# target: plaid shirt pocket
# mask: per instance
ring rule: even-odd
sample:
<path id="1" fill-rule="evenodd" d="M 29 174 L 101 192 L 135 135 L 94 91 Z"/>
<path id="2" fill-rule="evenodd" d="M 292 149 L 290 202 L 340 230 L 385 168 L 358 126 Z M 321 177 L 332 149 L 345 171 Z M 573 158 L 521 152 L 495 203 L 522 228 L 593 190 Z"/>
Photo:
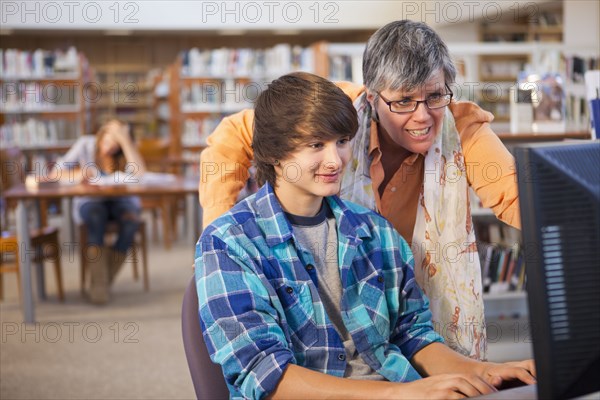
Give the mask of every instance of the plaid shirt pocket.
<path id="1" fill-rule="evenodd" d="M 282 325 L 294 352 L 304 352 L 318 341 L 318 329 L 315 323 L 314 316 L 315 312 L 313 306 L 313 301 L 310 288 L 308 282 L 300 282 L 284 279 L 280 279 L 273 283 L 276 292 L 285 314 L 281 321 Z"/>
<path id="2" fill-rule="evenodd" d="M 389 312 L 386 301 L 384 280 L 382 274 L 379 274 L 359 283 L 359 293 L 363 301 L 364 306 L 370 318 L 370 321 L 363 321 L 363 325 L 372 324 L 380 335 L 377 338 L 373 337 L 371 339 L 378 343 L 386 341 L 389 336 L 390 328 Z"/>

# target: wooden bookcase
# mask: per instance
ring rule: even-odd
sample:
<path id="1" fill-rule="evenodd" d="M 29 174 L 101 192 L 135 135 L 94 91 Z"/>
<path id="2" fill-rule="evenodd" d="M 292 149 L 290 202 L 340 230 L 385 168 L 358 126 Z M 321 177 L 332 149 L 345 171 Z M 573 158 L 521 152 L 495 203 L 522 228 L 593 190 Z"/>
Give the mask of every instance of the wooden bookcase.
<path id="1" fill-rule="evenodd" d="M 0 76 L 0 82 L 2 89 L 2 101 L 0 105 L 0 123 L 1 127 L 0 138 L 2 147 L 19 146 L 28 157 L 29 166 L 36 160 L 44 164 L 67 150 L 76 139 L 90 130 L 92 122 L 93 102 L 96 95 L 96 88 L 90 82 L 91 73 L 85 56 L 74 49 L 70 49 L 67 53 L 38 50 L 34 52 L 15 50 L 2 50 L 4 67 Z M 70 57 L 69 61 L 58 61 Z M 45 65 L 40 67 L 41 59 Z"/>
<path id="2" fill-rule="evenodd" d="M 253 102 L 270 81 L 288 72 L 299 70 L 316 73 L 323 72 L 320 61 L 321 42 L 307 47 L 279 44 L 265 49 L 231 48 L 210 49 L 204 50 L 192 49 L 184 51 L 168 69 L 162 80 L 165 85 L 168 81 L 168 96 L 156 101 L 161 103 L 168 99 L 170 116 L 168 120 L 171 155 L 187 158 L 203 149 L 206 144 L 206 139 L 223 117 L 253 106 Z"/>
<path id="3" fill-rule="evenodd" d="M 495 115 L 496 122 L 510 122 L 510 89 L 517 81 L 519 73 L 528 69 L 534 72 L 539 72 L 539 60 L 530 54 L 520 52 L 510 53 L 499 54 L 480 53 L 478 57 L 479 70 L 477 80 L 482 84 L 482 88 L 475 93 L 474 100 L 481 106 Z M 508 12 L 503 21 L 485 21 L 480 24 L 479 35 L 481 43 L 551 43 L 560 44 L 563 40 L 563 11 L 561 2 L 551 4 L 536 6 L 517 15 Z"/>
<path id="4" fill-rule="evenodd" d="M 150 66 L 144 65 L 105 64 L 94 66 L 96 84 L 101 92 L 101 96 L 94 105 L 96 121 L 100 123 L 110 118 L 117 118 L 130 124 L 134 137 L 138 140 L 152 135 L 153 104 L 152 94 L 154 82 Z"/>

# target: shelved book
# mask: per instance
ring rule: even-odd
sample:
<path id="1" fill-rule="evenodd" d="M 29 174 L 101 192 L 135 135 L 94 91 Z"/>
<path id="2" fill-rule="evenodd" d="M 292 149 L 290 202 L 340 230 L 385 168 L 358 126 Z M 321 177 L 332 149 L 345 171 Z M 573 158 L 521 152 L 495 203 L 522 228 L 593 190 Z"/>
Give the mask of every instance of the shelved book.
<path id="1" fill-rule="evenodd" d="M 185 146 L 207 146 L 206 140 L 208 136 L 216 127 L 220 122 L 222 118 L 222 115 L 217 114 L 213 116 L 201 119 L 185 119 L 183 127 L 182 144 Z"/>
<path id="2" fill-rule="evenodd" d="M 235 48 L 225 48 L 201 50 L 196 47 L 182 53 L 182 67 L 181 76 L 186 77 L 212 77 L 229 78 L 244 77 L 256 79 L 272 79 L 289 72 L 299 70 L 310 72 L 314 72 L 314 53 L 312 49 L 286 44 L 279 44 L 273 47 L 265 49 Z"/>
<path id="3" fill-rule="evenodd" d="M 51 77 L 54 78 L 65 76 L 73 76 L 78 77 L 80 61 L 77 51 L 74 47 L 70 47 L 67 51 L 51 51 L 39 49 L 32 52 L 15 49 L 0 49 L 0 77 L 3 79 L 22 79 Z"/>
<path id="4" fill-rule="evenodd" d="M 24 121 L 13 120 L 12 118 L 6 118 L 9 120 L 0 126 L 0 144 L 3 148 L 13 146 L 24 148 L 53 145 L 66 144 L 72 144 L 78 136 L 78 122 L 65 119 L 56 119 L 46 120 L 33 118 L 29 118 Z"/>
<path id="5" fill-rule="evenodd" d="M 525 259 L 519 245 L 511 247 L 504 247 L 496 244 L 486 243 L 481 243 L 478 245 L 482 271 L 483 289 L 484 293 L 496 294 L 500 293 L 524 290 L 526 285 L 525 263 Z"/>

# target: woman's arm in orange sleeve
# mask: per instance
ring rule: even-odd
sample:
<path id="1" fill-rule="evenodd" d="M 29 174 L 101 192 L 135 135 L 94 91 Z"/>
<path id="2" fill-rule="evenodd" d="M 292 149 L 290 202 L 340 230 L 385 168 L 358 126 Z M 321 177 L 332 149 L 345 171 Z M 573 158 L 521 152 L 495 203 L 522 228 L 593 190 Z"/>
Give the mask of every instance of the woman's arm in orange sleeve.
<path id="1" fill-rule="evenodd" d="M 475 164 L 471 170 L 473 174 L 469 180 L 472 186 L 485 207 L 491 208 L 496 216 L 504 222 L 516 228 L 521 229 L 520 213 L 515 162 L 514 158 L 486 122 L 480 129 L 479 133 L 471 145 L 467 155 L 465 149 L 465 159 Z M 469 168 L 466 173 L 469 177 Z"/>
<path id="2" fill-rule="evenodd" d="M 364 85 L 359 85 L 355 83 L 346 81 L 338 81 L 333 83 L 337 86 L 353 101 L 361 95 L 365 90 Z"/>
<path id="3" fill-rule="evenodd" d="M 466 165 L 467 176 L 469 183 L 473 188 L 480 199 L 484 207 L 491 208 L 496 216 L 504 222 L 516 228 L 521 229 L 520 214 L 515 163 L 514 158 L 491 128 L 489 123 L 493 118 L 490 114 L 472 103 L 466 103 L 459 111 L 455 105 L 451 107 L 456 120 L 456 126 L 460 133 L 462 147 Z"/>
<path id="4" fill-rule="evenodd" d="M 203 214 L 203 226 L 207 226 L 222 214 L 229 210 L 236 202 L 238 196 L 249 176 L 249 169 L 254 155 L 251 146 L 254 114 L 253 110 L 244 110 L 223 119 L 207 140 L 208 147 L 203 150 L 200 157 L 200 169 L 199 196 Z"/>

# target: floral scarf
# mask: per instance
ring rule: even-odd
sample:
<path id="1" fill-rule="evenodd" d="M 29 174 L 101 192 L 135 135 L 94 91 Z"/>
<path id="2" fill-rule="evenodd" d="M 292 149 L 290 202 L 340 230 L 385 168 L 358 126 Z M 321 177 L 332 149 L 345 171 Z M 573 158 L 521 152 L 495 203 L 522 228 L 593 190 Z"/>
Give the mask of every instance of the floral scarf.
<path id="1" fill-rule="evenodd" d="M 441 131 L 425 156 L 425 174 L 419 198 L 418 207 L 412 242 L 415 264 L 415 278 L 429 299 L 435 330 L 443 336 L 450 347 L 462 354 L 475 359 L 486 360 L 487 345 L 482 293 L 481 270 L 470 211 L 469 188 L 460 140 L 452 113 L 447 107 Z M 342 180 L 341 197 L 376 211 L 376 203 L 370 173 L 369 145 L 371 122 L 371 108 L 363 94 L 353 103 L 358 112 L 359 128 L 352 147 L 353 153 Z"/>

